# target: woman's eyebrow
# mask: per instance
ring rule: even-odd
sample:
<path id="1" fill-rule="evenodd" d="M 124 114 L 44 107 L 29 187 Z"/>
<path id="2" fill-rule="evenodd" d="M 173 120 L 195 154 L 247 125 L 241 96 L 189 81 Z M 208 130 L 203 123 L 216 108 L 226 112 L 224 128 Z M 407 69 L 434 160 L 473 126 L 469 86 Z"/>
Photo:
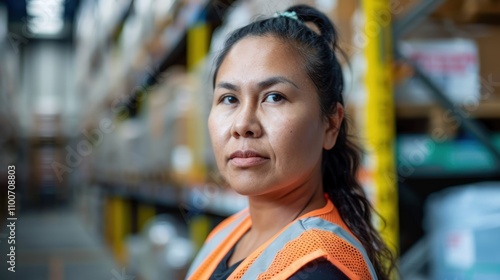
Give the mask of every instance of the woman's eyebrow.
<path id="1" fill-rule="evenodd" d="M 268 78 L 263 81 L 259 82 L 257 85 L 259 89 L 262 89 L 270 87 L 276 84 L 282 83 L 286 83 L 291 85 L 298 89 L 300 89 L 295 83 L 288 79 L 282 76 L 274 76 L 269 78 Z M 222 81 L 217 84 L 215 88 L 217 89 L 219 88 L 226 89 L 234 91 L 238 91 L 239 87 L 238 86 L 231 83 Z"/>
<path id="2" fill-rule="evenodd" d="M 227 89 L 233 91 L 238 91 L 239 89 L 239 87 L 235 85 L 228 82 L 221 82 L 217 84 L 216 87 L 217 88 Z"/>
<path id="3" fill-rule="evenodd" d="M 258 87 L 262 89 L 262 88 L 266 88 L 279 83 L 287 83 L 292 85 L 296 88 L 299 89 L 299 87 L 294 83 L 290 80 L 282 76 L 274 76 L 258 83 Z"/>

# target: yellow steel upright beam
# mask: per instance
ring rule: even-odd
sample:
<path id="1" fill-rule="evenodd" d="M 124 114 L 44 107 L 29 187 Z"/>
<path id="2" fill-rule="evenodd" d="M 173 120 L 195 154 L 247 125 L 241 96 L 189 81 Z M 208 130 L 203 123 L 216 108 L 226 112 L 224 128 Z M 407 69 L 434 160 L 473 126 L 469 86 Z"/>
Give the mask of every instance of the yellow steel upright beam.
<path id="1" fill-rule="evenodd" d="M 202 60 L 207 56 L 209 48 L 210 40 L 210 27 L 208 23 L 201 21 L 195 24 L 189 28 L 187 35 L 187 67 L 189 71 L 193 71 Z"/>
<path id="2" fill-rule="evenodd" d="M 205 185 L 207 173 L 204 157 L 205 131 L 203 127 L 206 123 L 206 119 L 203 119 L 203 109 L 200 101 L 205 99 L 201 96 L 196 95 L 194 99 L 193 109 L 189 124 L 189 146 L 193 148 L 194 154 L 193 167 L 191 171 L 189 183 L 199 185 Z M 195 73 L 200 65 L 207 56 L 209 50 L 211 29 L 207 22 L 201 21 L 190 28 L 187 35 L 187 65 L 190 72 Z M 190 211 L 194 209 L 187 209 L 188 212 L 190 235 L 191 240 L 197 249 L 200 249 L 209 233 L 211 226 L 211 219 L 205 215 L 196 215 L 191 217 Z M 205 91 L 198 90 L 197 95 Z"/>
<path id="3" fill-rule="evenodd" d="M 375 208 L 385 221 L 385 225 L 375 218 L 375 223 L 389 247 L 396 253 L 399 241 L 397 178 L 396 174 L 394 145 L 395 139 L 395 113 L 393 97 L 392 64 L 392 54 L 391 21 L 392 17 L 390 0 L 362 0 L 362 9 L 364 16 L 364 35 L 366 44 L 364 50 L 367 66 L 365 81 L 366 89 L 365 136 L 365 151 L 367 151 L 367 167 L 372 175 L 371 183 L 374 187 L 372 197 Z"/>
<path id="4" fill-rule="evenodd" d="M 206 168 L 204 158 L 204 150 L 205 138 L 203 126 L 205 125 L 206 120 L 203 119 L 202 112 L 203 112 L 201 102 L 198 101 L 203 99 L 199 95 L 202 91 L 197 88 L 193 94 L 193 100 L 191 106 L 192 111 L 189 113 L 188 120 L 188 146 L 192 149 L 193 157 L 193 164 L 189 176 L 189 183 L 194 184 L 202 184 L 206 179 Z M 190 27 L 187 34 L 187 69 L 193 74 L 199 67 L 207 56 L 209 50 L 211 29 L 209 23 L 200 20 L 199 22 Z"/>
<path id="5" fill-rule="evenodd" d="M 125 244 L 125 239 L 130 233 L 130 229 L 129 212 L 130 214 L 129 202 L 122 198 L 116 197 L 107 197 L 105 201 L 105 233 L 106 239 L 112 250 L 115 258 L 118 264 L 122 265 L 126 264 L 127 254 Z"/>
<path id="6" fill-rule="evenodd" d="M 149 220 L 155 217 L 156 212 L 155 207 L 148 204 L 140 203 L 138 206 L 137 213 L 137 217 L 138 231 L 140 232 L 142 231 Z"/>

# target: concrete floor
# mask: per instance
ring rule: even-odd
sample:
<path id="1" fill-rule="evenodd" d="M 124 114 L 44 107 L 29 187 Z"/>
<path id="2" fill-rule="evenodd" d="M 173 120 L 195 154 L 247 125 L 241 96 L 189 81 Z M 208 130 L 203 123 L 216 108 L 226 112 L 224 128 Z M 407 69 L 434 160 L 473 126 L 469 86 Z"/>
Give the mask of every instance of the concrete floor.
<path id="1" fill-rule="evenodd" d="M 122 269 L 117 268 L 110 254 L 105 248 L 97 235 L 90 232 L 84 225 L 80 217 L 71 209 L 62 208 L 40 211 L 32 211 L 20 214 L 16 223 L 16 262 L 15 273 L 8 271 L 7 256 L 10 245 L 6 243 L 8 229 L 3 222 L 0 232 L 0 279 L 5 280 L 11 279 L 20 280 L 128 280 L 136 278 L 124 275 Z"/>

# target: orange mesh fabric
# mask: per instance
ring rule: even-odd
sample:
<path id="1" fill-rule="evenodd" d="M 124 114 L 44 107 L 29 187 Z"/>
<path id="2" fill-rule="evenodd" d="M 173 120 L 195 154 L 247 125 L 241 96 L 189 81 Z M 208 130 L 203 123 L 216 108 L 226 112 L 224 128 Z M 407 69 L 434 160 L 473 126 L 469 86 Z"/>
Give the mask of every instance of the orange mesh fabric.
<path id="1" fill-rule="evenodd" d="M 220 246 L 213 251 L 200 265 L 196 270 L 190 277 L 189 279 L 195 280 L 200 279 L 208 279 L 215 269 L 214 264 L 219 263 L 222 259 L 222 255 L 223 257 L 226 252 L 227 254 L 227 250 L 224 246 Z"/>
<path id="2" fill-rule="evenodd" d="M 320 257 L 318 249 L 322 252 L 321 256 L 326 258 L 346 275 L 351 279 L 369 280 L 372 278 L 362 255 L 356 248 L 340 237 L 330 232 L 322 230 L 312 229 L 304 232 L 297 238 L 288 242 L 283 249 L 278 252 L 272 263 L 267 271 L 259 275 L 258 279 L 285 279 L 291 276 L 303 266 L 311 261 Z M 305 259 L 304 256 L 311 256 Z M 295 267 L 291 270 L 290 271 L 290 267 Z"/>
<path id="3" fill-rule="evenodd" d="M 362 254 L 356 248 L 340 237 L 328 231 L 317 229 L 312 229 L 304 232 L 297 238 L 288 242 L 276 255 L 268 270 L 258 276 L 258 279 L 271 279 L 276 280 L 287 279 L 309 263 L 314 260 L 323 257 L 327 259 L 347 276 L 351 279 L 361 279 L 359 280 L 371 279 L 371 276 Z M 197 280 L 208 279 L 214 270 L 216 266 L 228 252 L 251 226 L 251 220 L 247 217 L 211 252 L 192 275 L 190 279 Z M 323 208 L 312 211 L 298 218 L 317 217 L 338 225 L 348 232 L 353 236 L 352 233 L 343 221 L 334 205 L 328 200 L 327 204 Z M 243 276 L 275 238 L 272 238 L 249 256 L 238 266 L 228 279 L 241 279 Z M 218 226 L 210 235 L 209 240 L 221 230 L 225 228 L 234 221 L 238 215 L 235 215 Z M 287 229 L 284 228 L 277 236 Z"/>

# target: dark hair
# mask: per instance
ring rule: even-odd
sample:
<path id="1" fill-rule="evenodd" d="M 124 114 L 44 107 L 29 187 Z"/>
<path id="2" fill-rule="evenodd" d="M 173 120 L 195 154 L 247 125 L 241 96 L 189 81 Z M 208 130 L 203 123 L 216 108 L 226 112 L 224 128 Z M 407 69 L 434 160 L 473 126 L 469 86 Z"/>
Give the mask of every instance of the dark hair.
<path id="1" fill-rule="evenodd" d="M 295 12 L 298 19 L 284 15 L 256 21 L 233 32 L 226 41 L 223 49 L 215 61 L 214 84 L 218 70 L 232 46 L 243 38 L 250 36 L 265 36 L 270 35 L 288 43 L 295 48 L 305 61 L 305 70 L 316 87 L 320 102 L 321 114 L 325 118 L 335 113 L 338 103 L 343 104 L 342 92 L 344 84 L 341 66 L 334 52 L 339 51 L 337 44 L 337 33 L 331 21 L 325 15 L 314 8 L 304 5 L 297 5 L 289 8 L 286 12 Z M 394 266 L 393 255 L 371 223 L 372 208 L 355 176 L 360 162 L 360 150 L 349 137 L 347 123 L 344 119 L 340 127 L 337 140 L 335 146 L 329 150 L 323 150 L 322 161 L 324 190 L 328 195 L 337 208 L 343 220 L 363 245 L 379 279 L 390 279 L 390 273 Z M 319 30 L 319 34 L 307 27 L 305 23 L 313 23 Z"/>

